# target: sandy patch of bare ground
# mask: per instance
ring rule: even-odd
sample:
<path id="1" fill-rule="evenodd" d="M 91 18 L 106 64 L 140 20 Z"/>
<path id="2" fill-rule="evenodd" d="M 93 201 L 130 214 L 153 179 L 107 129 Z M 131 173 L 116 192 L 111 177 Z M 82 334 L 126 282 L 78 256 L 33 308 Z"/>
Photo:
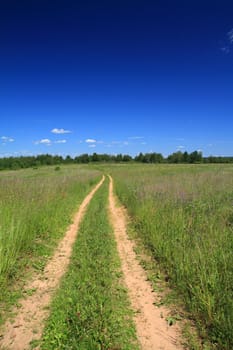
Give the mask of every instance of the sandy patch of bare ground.
<path id="1" fill-rule="evenodd" d="M 177 325 L 171 327 L 167 325 L 166 317 L 169 313 L 169 310 L 163 306 L 158 308 L 154 304 L 156 296 L 149 281 L 147 279 L 146 273 L 139 263 L 135 254 L 133 241 L 129 240 L 126 230 L 126 218 L 124 208 L 116 206 L 116 201 L 113 192 L 113 179 L 109 176 L 110 181 L 109 190 L 109 199 L 110 215 L 117 243 L 117 246 L 121 261 L 124 279 L 128 292 L 132 307 L 135 312 L 135 321 L 138 339 L 142 350 L 179 350 L 183 349 L 180 340 L 180 331 Z M 160 318 L 162 314 L 164 318 Z"/>
<path id="2" fill-rule="evenodd" d="M 40 339 L 43 331 L 44 321 L 49 316 L 49 306 L 53 293 L 58 286 L 61 278 L 66 271 L 69 263 L 73 244 L 75 242 L 80 224 L 89 203 L 95 193 L 102 184 L 104 180 L 104 175 L 102 179 L 85 198 L 80 206 L 78 211 L 74 218 L 73 224 L 70 226 L 51 259 L 45 268 L 43 273 L 37 277 L 37 279 L 27 284 L 24 291 L 35 291 L 33 294 L 20 301 L 21 308 L 13 310 L 16 315 L 13 321 L 11 320 L 7 321 L 4 327 L 2 339 L 0 341 L 0 349 L 21 350 L 30 349 L 30 341 Z"/>

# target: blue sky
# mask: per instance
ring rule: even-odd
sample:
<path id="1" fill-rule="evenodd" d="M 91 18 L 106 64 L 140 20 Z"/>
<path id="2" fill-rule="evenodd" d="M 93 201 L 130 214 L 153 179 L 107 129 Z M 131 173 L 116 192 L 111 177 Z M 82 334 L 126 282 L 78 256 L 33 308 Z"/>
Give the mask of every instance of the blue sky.
<path id="1" fill-rule="evenodd" d="M 160 152 L 165 156 L 177 150 L 202 150 L 204 155 L 233 155 L 233 1 L 178 0 L 134 1 L 88 1 L 53 0 L 17 1 L 0 1 L 0 156 L 21 155 L 47 153 L 73 156 L 82 153 L 126 153 L 134 155 L 140 152 Z"/>

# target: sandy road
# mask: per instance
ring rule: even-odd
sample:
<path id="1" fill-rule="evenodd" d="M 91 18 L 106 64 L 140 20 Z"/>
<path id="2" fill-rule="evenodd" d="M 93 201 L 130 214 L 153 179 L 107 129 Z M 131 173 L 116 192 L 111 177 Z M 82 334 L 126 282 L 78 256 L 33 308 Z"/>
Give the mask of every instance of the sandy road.
<path id="1" fill-rule="evenodd" d="M 79 227 L 88 205 L 95 193 L 102 184 L 105 178 L 104 175 L 102 179 L 85 198 L 80 206 L 72 224 L 69 228 L 50 261 L 48 263 L 43 273 L 25 287 L 25 291 L 35 290 L 32 296 L 28 296 L 24 299 L 20 300 L 21 307 L 14 310 L 16 315 L 13 321 L 9 321 L 5 324 L 3 336 L 0 341 L 0 349 L 19 350 L 25 350 L 30 348 L 30 341 L 40 339 L 43 331 L 44 321 L 49 313 L 48 307 L 50 303 L 54 290 L 58 287 L 59 282 L 61 278 L 66 271 L 69 263 L 72 251 L 72 247 L 76 239 Z"/>
<path id="2" fill-rule="evenodd" d="M 128 237 L 126 231 L 126 218 L 124 210 L 122 207 L 117 207 L 115 198 L 113 192 L 113 179 L 109 176 L 110 181 L 109 188 L 109 201 L 110 215 L 117 243 L 118 250 L 121 261 L 124 278 L 133 310 L 135 311 L 135 315 L 134 319 L 138 338 L 142 350 L 179 350 L 183 349 L 179 340 L 179 329 L 175 326 L 169 327 L 164 318 L 161 318 L 161 313 L 166 317 L 169 310 L 163 307 L 156 308 L 153 304 L 155 300 L 155 293 L 153 293 L 151 285 L 147 279 L 146 274 L 136 258 L 136 255 L 134 251 L 134 244 Z"/>
<path id="3" fill-rule="evenodd" d="M 134 250 L 134 243 L 128 239 L 126 228 L 126 219 L 125 210 L 121 207 L 116 207 L 116 200 L 113 193 L 113 179 L 109 176 L 110 181 L 109 186 L 109 204 L 110 216 L 114 230 L 118 250 L 121 261 L 124 279 L 128 292 L 132 307 L 135 312 L 134 320 L 136 325 L 137 335 L 142 350 L 182 350 L 179 339 L 179 330 L 176 326 L 168 327 L 164 318 L 161 318 L 161 312 L 165 317 L 169 310 L 163 307 L 157 308 L 154 305 L 155 297 L 150 284 L 147 279 L 146 274 L 136 258 Z M 8 321 L 5 325 L 3 336 L 0 341 L 0 349 L 19 350 L 25 350 L 30 349 L 30 341 L 41 339 L 45 320 L 49 314 L 49 307 L 54 290 L 58 287 L 60 279 L 66 271 L 69 263 L 72 251 L 72 247 L 77 237 L 78 230 L 82 219 L 85 214 L 88 205 L 95 193 L 102 184 L 105 178 L 104 175 L 102 179 L 95 187 L 85 198 L 75 216 L 73 224 L 69 228 L 50 261 L 48 263 L 43 273 L 25 287 L 25 291 L 36 290 L 33 294 L 20 301 L 21 307 L 14 310 L 16 315 L 13 321 Z"/>

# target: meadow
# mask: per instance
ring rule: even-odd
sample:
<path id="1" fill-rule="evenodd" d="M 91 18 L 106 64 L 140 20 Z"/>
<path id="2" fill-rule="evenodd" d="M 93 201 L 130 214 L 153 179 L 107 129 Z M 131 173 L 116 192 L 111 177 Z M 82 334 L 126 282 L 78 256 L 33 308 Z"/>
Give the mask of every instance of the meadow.
<path id="1" fill-rule="evenodd" d="M 1 308 L 3 312 L 10 304 L 14 304 L 21 294 L 20 288 L 23 284 L 27 274 L 34 270 L 43 270 L 47 260 L 52 253 L 58 241 L 63 235 L 68 225 L 72 220 L 72 216 L 85 196 L 101 177 L 99 172 L 84 166 L 62 166 L 59 168 L 51 167 L 47 167 L 14 171 L 4 171 L 0 172 L 0 288 L 1 292 L 0 301 Z M 1 315 L 3 318 L 4 311 Z"/>
<path id="2" fill-rule="evenodd" d="M 117 195 L 128 211 L 131 217 L 131 225 L 158 264 L 163 269 L 170 286 L 175 292 L 177 297 L 185 306 L 190 318 L 194 320 L 199 330 L 200 337 L 211 339 L 211 349 L 233 349 L 232 335 L 233 313 L 233 257 L 232 253 L 233 245 L 233 167 L 229 165 L 132 165 L 130 166 L 115 165 L 109 169 L 115 181 Z"/>
<path id="3" fill-rule="evenodd" d="M 173 293 L 173 300 L 182 306 L 184 313 L 183 317 L 194 322 L 199 332 L 200 342 L 195 345 L 190 345 L 190 349 L 220 349 L 229 350 L 233 348 L 232 332 L 233 312 L 233 166 L 229 164 L 185 164 L 130 164 L 72 165 L 0 172 L 0 304 L 3 322 L 6 310 L 18 302 L 24 282 L 33 271 L 42 271 L 72 219 L 73 215 L 86 195 L 100 179 L 103 173 L 112 175 L 116 194 L 120 201 L 127 209 L 130 219 L 129 227 L 144 246 L 156 265 L 152 274 L 156 280 L 159 268 Z M 87 349 L 106 349 L 111 348 L 136 349 L 135 331 L 125 289 L 121 284 L 121 272 L 107 209 L 107 179 L 93 199 L 81 225 L 69 268 L 51 305 L 51 315 L 47 322 L 41 345 L 43 349 L 68 348 Z"/>

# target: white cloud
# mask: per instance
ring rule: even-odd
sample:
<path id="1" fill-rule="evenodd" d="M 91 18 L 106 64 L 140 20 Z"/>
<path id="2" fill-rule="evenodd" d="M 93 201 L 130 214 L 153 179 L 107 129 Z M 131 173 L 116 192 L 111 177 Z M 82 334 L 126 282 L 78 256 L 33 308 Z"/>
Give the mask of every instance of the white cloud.
<path id="1" fill-rule="evenodd" d="M 146 145 L 148 143 L 144 142 L 141 142 L 141 145 Z"/>
<path id="2" fill-rule="evenodd" d="M 129 145 L 129 142 L 128 141 L 124 141 L 123 144 L 124 145 Z"/>
<path id="3" fill-rule="evenodd" d="M 61 129 L 55 128 L 51 130 L 52 133 L 57 134 L 67 134 L 72 132 L 70 130 L 66 130 L 62 128 Z"/>
<path id="4" fill-rule="evenodd" d="M 94 139 L 86 139 L 85 142 L 88 143 L 96 143 L 96 140 Z"/>
<path id="5" fill-rule="evenodd" d="M 51 143 L 52 143 L 50 139 L 42 139 L 34 142 L 36 143 L 34 144 L 39 145 L 37 144 L 51 145 Z"/>
<path id="6" fill-rule="evenodd" d="M 91 148 L 95 148 L 97 146 L 94 144 L 90 144 L 89 147 Z"/>
<path id="7" fill-rule="evenodd" d="M 180 145 L 176 147 L 178 148 L 176 149 L 181 149 L 179 150 L 186 148 L 182 145 Z"/>
<path id="8" fill-rule="evenodd" d="M 63 144 L 67 142 L 67 140 L 63 139 L 64 140 L 60 140 L 54 141 L 54 143 L 59 144 Z"/>
<path id="9" fill-rule="evenodd" d="M 13 138 L 5 136 L 2 136 L 1 139 L 3 142 L 14 142 L 15 140 Z"/>

